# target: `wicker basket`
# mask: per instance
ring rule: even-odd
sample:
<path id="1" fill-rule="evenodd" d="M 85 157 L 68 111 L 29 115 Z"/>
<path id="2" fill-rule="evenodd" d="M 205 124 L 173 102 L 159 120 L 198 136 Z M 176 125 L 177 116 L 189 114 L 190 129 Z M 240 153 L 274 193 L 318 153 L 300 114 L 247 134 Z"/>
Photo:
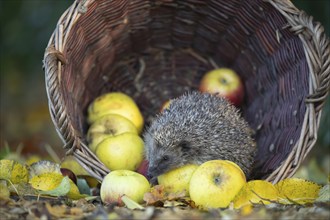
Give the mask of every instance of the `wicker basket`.
<path id="1" fill-rule="evenodd" d="M 86 119 L 86 110 L 90 102 L 99 95 L 111 91 L 122 91 L 133 97 L 138 104 L 148 125 L 165 100 L 178 96 L 187 91 L 196 89 L 201 78 L 205 72 L 217 66 L 229 67 L 237 71 L 244 82 L 246 95 L 242 109 L 242 114 L 256 132 L 258 151 L 254 173 L 254 178 L 260 178 L 275 182 L 293 175 L 302 161 L 315 144 L 323 105 L 329 91 L 330 71 L 330 57 L 329 39 L 325 36 L 323 27 L 302 11 L 298 10 L 289 0 L 176 0 L 114 0 L 76 0 L 64 13 L 60 19 L 46 49 L 44 59 L 45 78 L 51 117 L 69 155 L 73 154 L 80 164 L 95 177 L 101 181 L 109 171 L 87 147 L 85 137 L 87 128 Z"/>

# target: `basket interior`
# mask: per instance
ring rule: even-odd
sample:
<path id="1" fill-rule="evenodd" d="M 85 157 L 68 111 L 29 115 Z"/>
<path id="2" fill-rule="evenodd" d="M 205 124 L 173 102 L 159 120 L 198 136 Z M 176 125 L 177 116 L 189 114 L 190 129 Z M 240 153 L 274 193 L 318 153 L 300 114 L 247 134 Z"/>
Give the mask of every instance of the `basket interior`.
<path id="1" fill-rule="evenodd" d="M 135 0 L 131 1 L 116 1 L 100 0 L 91 2 L 86 13 L 82 15 L 70 31 L 64 50 L 64 55 L 68 62 L 63 68 L 61 79 L 61 91 L 64 95 L 65 104 L 74 128 L 84 136 L 87 130 L 86 117 L 86 110 L 92 100 L 103 93 L 111 91 L 122 91 L 133 97 L 139 106 L 145 118 L 147 125 L 158 112 L 162 104 L 167 100 L 178 96 L 187 91 L 198 89 L 199 81 L 205 72 L 214 68 L 212 60 L 219 66 L 232 68 L 239 74 L 245 85 L 245 99 L 241 111 L 246 120 L 256 132 L 255 138 L 257 142 L 258 150 L 254 174 L 254 178 L 262 178 L 277 168 L 286 157 L 299 138 L 305 110 L 304 100 L 308 92 L 308 65 L 306 61 L 303 46 L 297 35 L 289 31 L 285 18 L 268 3 L 261 0 L 242 1 L 238 0 L 212 0 L 206 1 L 198 0 L 170 1 L 172 0 L 152 1 Z"/>

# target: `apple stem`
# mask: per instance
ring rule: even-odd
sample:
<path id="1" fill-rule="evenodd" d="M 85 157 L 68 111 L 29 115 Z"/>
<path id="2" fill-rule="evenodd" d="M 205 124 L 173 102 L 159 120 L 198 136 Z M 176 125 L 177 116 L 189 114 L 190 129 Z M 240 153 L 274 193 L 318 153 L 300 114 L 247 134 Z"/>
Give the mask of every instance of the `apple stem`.
<path id="1" fill-rule="evenodd" d="M 215 177 L 214 180 L 215 184 L 218 185 L 221 183 L 221 178 L 219 177 Z"/>
<path id="2" fill-rule="evenodd" d="M 224 84 L 227 84 L 229 82 L 224 78 L 220 78 L 220 82 Z"/>

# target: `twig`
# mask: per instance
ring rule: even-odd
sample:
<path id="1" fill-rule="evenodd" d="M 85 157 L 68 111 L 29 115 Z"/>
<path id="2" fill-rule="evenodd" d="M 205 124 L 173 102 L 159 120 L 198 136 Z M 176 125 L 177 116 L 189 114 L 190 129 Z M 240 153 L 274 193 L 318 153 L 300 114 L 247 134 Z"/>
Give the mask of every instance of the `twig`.
<path id="1" fill-rule="evenodd" d="M 61 162 L 60 158 L 59 157 L 54 150 L 49 144 L 45 144 L 45 148 L 47 152 L 54 161 L 56 163 L 60 164 Z"/>

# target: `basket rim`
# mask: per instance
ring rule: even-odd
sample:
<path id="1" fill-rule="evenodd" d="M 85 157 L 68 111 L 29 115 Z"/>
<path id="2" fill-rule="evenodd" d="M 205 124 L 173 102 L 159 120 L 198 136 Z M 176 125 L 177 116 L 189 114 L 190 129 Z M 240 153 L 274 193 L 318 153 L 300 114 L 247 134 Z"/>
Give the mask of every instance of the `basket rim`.
<path id="1" fill-rule="evenodd" d="M 293 33 L 299 36 L 302 42 L 309 69 L 309 94 L 305 101 L 306 105 L 306 109 L 299 139 L 292 149 L 290 153 L 278 168 L 268 175 L 266 180 L 275 183 L 287 177 L 293 176 L 301 163 L 315 144 L 317 139 L 317 133 L 319 126 L 322 112 L 322 108 L 329 92 L 330 74 L 330 47 L 329 39 L 325 34 L 323 26 L 319 22 L 315 22 L 312 16 L 307 15 L 304 11 L 297 9 L 291 1 L 287 0 L 262 0 L 269 3 L 283 15 L 288 22 L 288 26 Z M 60 91 L 60 87 L 62 68 L 67 62 L 63 53 L 70 31 L 81 15 L 88 11 L 88 6 L 96 0 L 75 0 L 73 4 L 65 11 L 59 19 L 55 29 L 50 38 L 44 54 L 43 64 L 43 68 L 45 72 L 45 78 L 46 90 L 51 118 L 58 134 L 64 144 L 64 148 L 67 149 L 67 155 L 72 154 L 77 160 L 92 176 L 101 181 L 106 174 L 110 172 L 96 156 L 89 149 L 84 143 L 80 134 L 73 127 L 67 112 L 62 95 Z"/>

